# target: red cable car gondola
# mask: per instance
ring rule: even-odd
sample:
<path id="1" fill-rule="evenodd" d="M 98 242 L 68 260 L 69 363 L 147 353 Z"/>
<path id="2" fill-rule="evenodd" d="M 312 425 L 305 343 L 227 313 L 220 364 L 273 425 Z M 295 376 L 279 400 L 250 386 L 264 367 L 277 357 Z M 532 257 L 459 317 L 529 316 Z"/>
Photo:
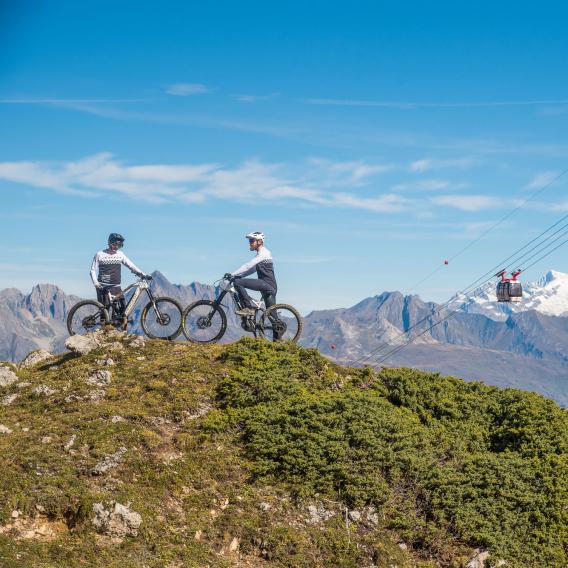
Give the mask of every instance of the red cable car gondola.
<path id="1" fill-rule="evenodd" d="M 519 302 L 522 297 L 522 284 L 517 279 L 521 272 L 521 268 L 511 273 L 511 277 L 507 279 L 507 272 L 504 270 L 495 275 L 501 278 L 501 281 L 497 284 L 496 293 L 498 302 Z"/>

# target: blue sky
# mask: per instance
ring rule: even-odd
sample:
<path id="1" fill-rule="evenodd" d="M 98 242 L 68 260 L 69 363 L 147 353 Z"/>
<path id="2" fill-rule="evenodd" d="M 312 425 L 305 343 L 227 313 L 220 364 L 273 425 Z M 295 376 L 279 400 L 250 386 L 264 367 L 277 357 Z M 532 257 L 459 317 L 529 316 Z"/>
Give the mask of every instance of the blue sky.
<path id="1" fill-rule="evenodd" d="M 3 1 L 0 8 L 0 288 L 14 286 L 27 291 L 35 282 L 51 282 L 80 295 L 92 295 L 88 272 L 92 255 L 104 245 L 108 232 L 119 231 L 127 237 L 125 252 L 146 271 L 158 269 L 174 282 L 211 282 L 251 257 L 243 235 L 250 230 L 264 230 L 275 258 L 280 298 L 303 309 L 346 306 L 385 290 L 411 291 L 440 302 L 476 278 L 568 211 L 568 174 L 415 289 L 414 285 L 568 166 L 568 36 L 564 30 L 568 9 L 563 2 L 405 2 L 130 2 L 59 2 Z M 568 272 L 567 249 L 561 249 L 525 276 L 534 280 L 550 268 Z"/>

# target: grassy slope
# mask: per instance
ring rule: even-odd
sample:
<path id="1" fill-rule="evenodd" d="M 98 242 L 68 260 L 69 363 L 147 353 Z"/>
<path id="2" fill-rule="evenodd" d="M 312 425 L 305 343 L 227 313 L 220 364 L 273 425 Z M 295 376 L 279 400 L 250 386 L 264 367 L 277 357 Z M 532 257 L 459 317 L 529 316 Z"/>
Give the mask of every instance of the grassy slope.
<path id="1" fill-rule="evenodd" d="M 0 534 L 0 566 L 8 568 L 79 566 L 161 567 L 194 566 L 460 566 L 473 547 L 489 547 L 493 558 L 506 558 L 511 566 L 564 566 L 566 538 L 566 468 L 567 420 L 564 410 L 536 395 L 405 370 L 380 373 L 336 367 L 311 349 L 244 340 L 227 347 L 148 342 L 145 348 L 111 352 L 113 379 L 99 403 L 77 399 L 95 390 L 83 381 L 96 368 L 105 348 L 82 357 L 63 356 L 18 375 L 31 386 L 3 388 L 0 395 L 20 394 L 12 404 L 0 408 L 0 422 L 14 432 L 0 435 L 0 525 L 10 525 L 12 510 L 20 510 L 24 518 L 36 516 L 38 509 L 60 530 L 56 539 L 17 539 L 10 533 Z M 127 503 L 144 518 L 139 536 L 116 542 L 96 534 L 89 521 L 94 501 Z M 101 459 L 123 447 L 128 448 L 122 465 L 96 477 L 89 472 Z M 312 504 L 328 511 L 329 519 L 312 524 L 306 506 Z M 40 383 L 58 391 L 46 396 L 31 392 Z M 362 513 L 360 522 L 348 521 L 347 510 Z M 63 448 L 74 434 L 75 442 L 69 450 Z M 403 540 L 410 552 L 397 546 Z"/>

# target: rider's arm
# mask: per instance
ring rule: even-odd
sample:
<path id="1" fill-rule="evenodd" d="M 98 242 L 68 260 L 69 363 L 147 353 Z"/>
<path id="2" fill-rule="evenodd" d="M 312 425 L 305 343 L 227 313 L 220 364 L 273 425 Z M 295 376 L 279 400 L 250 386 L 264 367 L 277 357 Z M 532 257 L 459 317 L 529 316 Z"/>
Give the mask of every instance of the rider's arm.
<path id="1" fill-rule="evenodd" d="M 98 274 L 99 264 L 98 253 L 97 253 L 94 258 L 91 267 L 90 273 L 91 279 L 93 283 L 96 288 L 99 288 L 101 285 L 98 280 Z"/>
<path id="2" fill-rule="evenodd" d="M 124 265 L 131 270 L 130 271 L 137 275 L 137 276 L 141 276 L 145 273 L 137 267 L 123 252 L 121 261 L 123 265 Z"/>
<path id="3" fill-rule="evenodd" d="M 257 264 L 269 258 L 269 254 L 265 253 L 263 248 L 253 259 L 248 262 L 244 264 L 238 269 L 231 273 L 232 276 L 247 276 L 253 273 Z"/>

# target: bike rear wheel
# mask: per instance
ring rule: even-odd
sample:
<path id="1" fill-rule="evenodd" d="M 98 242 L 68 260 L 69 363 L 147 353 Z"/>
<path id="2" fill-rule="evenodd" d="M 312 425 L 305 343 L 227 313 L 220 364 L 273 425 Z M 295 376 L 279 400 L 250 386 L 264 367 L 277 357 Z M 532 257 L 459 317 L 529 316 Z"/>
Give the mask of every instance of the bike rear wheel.
<path id="1" fill-rule="evenodd" d="M 300 314 L 293 306 L 285 304 L 275 304 L 269 308 L 264 312 L 260 321 L 260 328 L 265 338 L 271 341 L 297 341 L 302 333 L 303 327 L 303 320 Z"/>
<path id="2" fill-rule="evenodd" d="M 219 341 L 223 336 L 227 327 L 227 318 L 224 310 L 212 301 L 204 300 L 200 300 L 189 305 L 186 309 L 183 315 L 183 332 L 185 336 L 189 341 L 199 343 L 209 343 Z"/>
<path id="3" fill-rule="evenodd" d="M 141 314 L 141 324 L 143 329 L 147 336 L 153 339 L 158 339 L 173 340 L 181 333 L 183 309 L 177 301 L 171 298 L 165 297 L 159 297 L 154 299 L 154 303 L 150 302 L 145 306 Z"/>
<path id="4" fill-rule="evenodd" d="M 109 322 L 109 317 L 106 308 L 99 302 L 92 300 L 86 300 L 78 303 L 70 309 L 67 319 L 67 328 L 70 335 L 82 335 L 96 331 L 101 328 Z"/>

